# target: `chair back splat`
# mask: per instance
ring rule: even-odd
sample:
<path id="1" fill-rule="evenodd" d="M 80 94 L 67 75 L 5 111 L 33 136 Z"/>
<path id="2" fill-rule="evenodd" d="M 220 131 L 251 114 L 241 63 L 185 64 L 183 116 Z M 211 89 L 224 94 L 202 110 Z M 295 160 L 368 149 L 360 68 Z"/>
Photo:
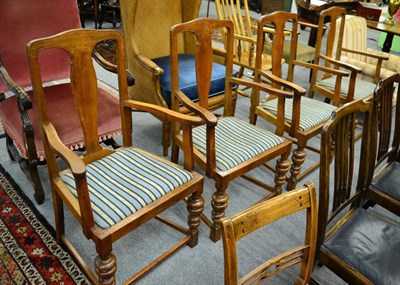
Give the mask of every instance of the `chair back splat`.
<path id="1" fill-rule="evenodd" d="M 189 22 L 175 25 L 171 29 L 171 72 L 172 110 L 179 111 L 183 107 L 190 111 L 194 117 L 201 118 L 204 124 L 193 129 L 193 146 L 196 161 L 205 172 L 207 176 L 215 180 L 216 190 L 212 197 L 212 205 L 213 209 L 211 219 L 204 216 L 207 224 L 211 227 L 210 238 L 214 241 L 220 240 L 220 220 L 225 214 L 225 210 L 228 205 L 228 196 L 226 192 L 229 182 L 238 177 L 242 177 L 267 190 L 268 194 L 262 199 L 267 199 L 281 193 L 282 187 L 286 180 L 285 175 L 289 168 L 288 156 L 291 148 L 291 142 L 278 135 L 248 123 L 234 116 L 235 104 L 235 88 L 240 85 L 254 88 L 258 88 L 275 96 L 289 98 L 293 96 L 291 92 L 274 88 L 269 85 L 256 83 L 235 77 L 233 70 L 233 22 L 228 20 L 204 19 L 197 19 Z M 213 61 L 212 36 L 214 32 L 222 29 L 226 31 L 225 54 L 225 66 L 223 70 L 224 98 L 224 107 L 223 116 L 219 118 L 204 107 L 213 99 L 208 96 L 210 88 L 210 75 L 216 70 Z M 182 70 L 179 63 L 182 59 L 179 55 L 178 46 L 185 33 L 194 36 L 197 42 L 194 55 L 196 64 L 189 70 Z M 182 81 L 181 72 L 194 72 L 198 91 L 199 101 L 195 103 L 188 98 L 188 94 L 181 87 Z M 266 182 L 267 174 L 261 177 L 250 176 L 248 172 L 263 165 L 268 161 L 278 158 L 275 168 L 273 186 Z M 179 149 L 184 149 L 182 135 L 186 130 L 177 122 L 173 128 L 172 161 L 178 161 Z"/>
<path id="2" fill-rule="evenodd" d="M 38 171 L 38 165 L 46 162 L 44 148 L 37 113 L 36 101 L 32 100 L 31 79 L 26 54 L 26 47 L 29 41 L 39 38 L 51 36 L 67 30 L 80 28 L 79 14 L 77 1 L 66 0 L 54 1 L 49 0 L 21 1 L 4 0 L 0 2 L 0 41 L 8 44 L 1 46 L 0 57 L 0 94 L 7 93 L 6 99 L 0 103 L 0 116 L 5 131 L 7 148 L 11 159 L 18 161 L 22 170 L 33 184 L 35 200 L 39 203 L 43 203 L 45 196 Z M 70 59 L 65 51 L 53 49 L 41 53 L 40 58 L 41 80 L 45 87 L 45 93 L 48 98 L 49 119 L 58 130 L 62 143 L 72 149 L 81 149 L 85 148 L 84 139 L 77 114 L 73 107 L 72 87 L 70 83 Z M 99 141 L 118 147 L 113 138 L 120 134 L 121 128 L 118 99 L 113 95 L 110 87 L 103 83 L 97 83 L 91 82 L 91 91 L 100 94 L 97 98 L 101 111 L 98 117 L 98 126 L 97 133 Z M 94 53 L 93 58 L 105 69 L 113 71 L 111 64 L 99 58 L 98 54 Z M 89 61 L 89 57 L 84 60 Z"/>
<path id="3" fill-rule="evenodd" d="M 374 125 L 372 102 L 358 100 L 344 105 L 334 112 L 331 119 L 323 128 L 321 139 L 321 154 L 318 233 L 317 244 L 317 258 L 319 263 L 326 266 L 349 284 L 397 284 L 400 279 L 400 273 L 393 264 L 400 258 L 400 224 L 388 218 L 382 213 L 378 214 L 362 208 L 368 189 L 369 174 L 373 165 L 369 164 L 371 152 L 372 132 Z M 357 117 L 361 112 L 364 116 L 364 124 L 360 147 L 356 142 L 354 135 L 354 127 L 357 121 Z"/>
<path id="4" fill-rule="evenodd" d="M 98 284 L 116 284 L 117 259 L 112 250 L 113 243 L 147 222 L 155 218 L 181 233 L 183 237 L 174 245 L 128 279 L 127 283 L 135 281 L 184 245 L 193 247 L 197 244 L 200 219 L 204 204 L 202 197 L 203 185 L 203 177 L 193 171 L 193 153 L 190 145 L 192 125 L 199 125 L 201 120 L 182 115 L 162 107 L 130 100 L 128 96 L 128 79 L 126 70 L 125 45 L 122 34 L 115 30 L 103 30 L 73 29 L 53 36 L 32 41 L 28 44 L 28 56 L 35 98 L 37 103 L 40 123 L 48 166 L 53 197 L 56 225 L 56 235 L 58 242 L 65 244 L 87 273 L 92 282 Z M 58 129 L 52 124 L 49 101 L 42 83 L 40 55 L 52 49 L 61 50 L 70 58 L 72 104 L 76 112 L 86 148 L 84 152 L 79 156 L 61 143 Z M 185 133 L 184 167 L 177 165 L 137 148 L 132 145 L 132 108 L 167 117 L 171 120 L 179 120 L 189 131 Z M 123 146 L 115 149 L 100 145 L 98 139 L 99 116 L 105 114 L 99 102 L 98 81 L 92 58 L 95 46 L 103 41 L 113 41 L 116 45 L 116 71 L 118 78 L 118 89 L 114 90 L 119 109 L 115 112 L 118 116 L 122 127 L 122 136 Z M 97 254 L 94 261 L 95 275 L 79 255 L 64 228 L 65 223 L 63 209 L 65 204 L 82 227 L 83 236 L 94 242 Z M 164 218 L 159 214 L 182 200 L 186 201 L 188 213 L 187 219 L 188 229 Z M 57 159 L 63 160 L 66 166 L 65 170 L 60 171 Z"/>
<path id="5" fill-rule="evenodd" d="M 313 183 L 307 183 L 301 188 L 285 193 L 244 210 L 231 217 L 226 217 L 222 219 L 222 237 L 224 252 L 224 259 L 225 285 L 252 284 L 256 284 L 265 283 L 267 279 L 295 265 L 300 264 L 300 272 L 295 280 L 295 284 L 300 285 L 310 284 L 311 275 L 314 263 L 316 245 L 317 227 L 318 218 L 316 196 L 315 188 Z M 238 273 L 239 272 L 238 265 L 237 242 L 257 230 L 278 220 L 294 214 L 300 211 L 306 211 L 305 237 L 304 244 L 300 245 L 296 248 L 292 248 L 277 256 L 270 259 L 253 269 L 239 280 Z"/>

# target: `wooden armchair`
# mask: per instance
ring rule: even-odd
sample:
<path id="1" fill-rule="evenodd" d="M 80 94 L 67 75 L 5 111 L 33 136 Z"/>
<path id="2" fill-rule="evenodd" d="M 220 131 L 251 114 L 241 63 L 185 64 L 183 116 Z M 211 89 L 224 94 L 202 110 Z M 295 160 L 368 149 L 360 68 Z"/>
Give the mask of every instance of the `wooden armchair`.
<path id="1" fill-rule="evenodd" d="M 203 125 L 193 129 L 193 145 L 196 162 L 205 172 L 208 177 L 215 180 L 216 190 L 212 197 L 212 221 L 207 219 L 207 223 L 211 228 L 210 238 L 214 241 L 220 239 L 221 229 L 220 220 L 224 217 L 228 202 L 227 188 L 230 181 L 240 176 L 271 192 L 264 198 L 267 199 L 281 193 L 282 186 L 285 182 L 285 176 L 289 168 L 288 156 L 291 148 L 291 142 L 278 135 L 253 125 L 233 116 L 233 86 L 241 84 L 253 88 L 257 88 L 280 97 L 292 98 L 292 93 L 284 91 L 265 85 L 233 77 L 233 24 L 230 20 L 198 19 L 187 23 L 176 25 L 171 29 L 171 84 L 173 93 L 172 98 L 172 110 L 179 110 L 181 104 L 193 113 L 195 118 L 202 118 Z M 227 39 L 225 48 L 226 52 L 225 96 L 223 116 L 218 119 L 215 115 L 206 110 L 209 98 L 210 80 L 213 60 L 212 41 L 212 35 L 217 29 L 226 29 Z M 180 88 L 180 77 L 178 49 L 180 39 L 183 33 L 190 33 L 196 36 L 198 50 L 195 55 L 196 59 L 196 75 L 199 94 L 199 100 L 197 104 L 192 102 Z M 277 157 L 281 157 L 277 161 L 276 168 L 275 183 L 273 187 L 248 175 L 250 171 Z M 179 123 L 174 126 L 174 134 L 172 146 L 172 161 L 177 161 L 179 148 L 184 149 L 184 141 Z"/>
<path id="2" fill-rule="evenodd" d="M 204 202 L 201 196 L 203 189 L 203 177 L 192 171 L 194 162 L 190 146 L 186 146 L 184 168 L 132 146 L 132 123 L 131 108 L 157 113 L 158 116 L 167 116 L 170 120 L 177 119 L 184 125 L 186 130 L 190 130 L 192 125 L 200 124 L 200 119 L 182 115 L 160 107 L 135 101 L 128 99 L 125 50 L 122 34 L 115 30 L 83 30 L 79 29 L 64 32 L 54 36 L 31 41 L 28 46 L 28 54 L 35 98 L 37 105 L 47 160 L 52 191 L 56 223 L 56 235 L 58 242 L 65 244 L 87 272 L 92 282 L 96 284 L 116 284 L 115 275 L 118 261 L 112 252 L 112 244 L 116 241 L 151 219 L 156 218 L 182 233 L 185 237 L 159 257 L 128 280 L 127 283 L 133 282 L 185 244 L 192 247 L 197 244 L 199 224 Z M 80 157 L 61 142 L 58 131 L 51 121 L 49 100 L 45 95 L 46 90 L 42 86 L 42 78 L 40 54 L 55 49 L 62 49 L 70 58 L 72 96 L 74 100 L 74 105 L 86 146 L 84 153 Z M 118 90 L 122 127 L 123 147 L 116 150 L 100 146 L 98 139 L 98 118 L 102 110 L 98 108 L 98 94 L 96 75 L 91 56 L 95 45 L 104 40 L 112 40 L 116 42 L 116 49 L 118 80 Z M 97 253 L 94 263 L 97 276 L 95 276 L 74 248 L 64 229 L 64 220 L 63 207 L 64 203 L 82 227 L 83 235 L 94 242 Z M 188 230 L 157 215 L 187 197 L 188 221 Z M 67 169 L 60 171 L 57 161 L 57 156 L 64 161 Z M 189 136 L 186 141 L 191 141 Z"/>
<path id="3" fill-rule="evenodd" d="M 344 70 L 350 73 L 350 76 L 345 78 L 339 78 L 328 72 L 318 73 L 320 72 L 313 72 L 311 80 L 309 96 L 312 97 L 314 93 L 318 93 L 330 99 L 333 105 L 337 106 L 354 100 L 363 99 L 368 97 L 372 97 L 376 84 L 356 79 L 362 70 L 358 67 L 347 63 L 341 60 L 344 26 L 345 28 L 346 9 L 335 6 L 325 10 L 320 13 L 318 25 L 320 26 L 329 21 L 329 27 L 326 33 L 326 45 L 324 50 L 321 45 L 316 51 L 314 62 L 315 64 Z M 317 42 L 321 41 L 323 36 L 323 30 L 318 30 L 317 37 Z"/>
<path id="4" fill-rule="evenodd" d="M 169 33 L 171 26 L 197 18 L 202 0 L 121 0 L 120 5 L 124 34 L 126 39 L 128 66 L 129 70 L 135 75 L 137 84 L 129 90 L 132 99 L 170 108 L 171 104 L 171 94 L 169 48 Z M 220 64 L 214 63 L 213 68 L 211 98 L 207 109 L 214 110 L 223 106 L 224 81 L 223 77 L 225 68 Z M 195 44 L 194 39 L 188 36 L 178 48 L 182 58 L 182 69 L 187 65 L 189 70 L 194 64 L 193 52 Z M 193 73 L 189 74 L 183 69 L 181 75 L 182 89 L 190 95 L 190 99 L 194 101 L 198 100 L 196 85 L 196 79 Z M 165 117 L 162 121 L 162 134 L 163 154 L 167 155 L 171 140 L 171 124 Z M 181 112 L 188 113 L 186 109 L 182 108 Z"/>
<path id="5" fill-rule="evenodd" d="M 294 189 L 298 180 L 302 178 L 320 165 L 318 161 L 305 170 L 301 169 L 306 157 L 306 149 L 319 153 L 319 149 L 308 145 L 310 139 L 319 135 L 323 126 L 328 120 L 336 107 L 322 101 L 304 96 L 306 92 L 305 89 L 293 83 L 295 68 L 306 68 L 314 73 L 320 71 L 329 72 L 336 75 L 340 79 L 349 75 L 346 72 L 332 69 L 322 66 L 310 64 L 296 59 L 298 36 L 298 15 L 284 11 L 279 11 L 261 17 L 258 24 L 258 48 L 262 46 L 263 44 L 259 37 L 263 34 L 263 29 L 266 24 L 270 25 L 275 31 L 271 40 L 272 50 L 272 74 L 264 71 L 260 67 L 260 54 L 257 52 L 255 81 L 260 82 L 263 80 L 271 81 L 274 86 L 282 86 L 287 89 L 293 91 L 295 97 L 285 100 L 272 96 L 267 95 L 266 99 L 260 100 L 260 96 L 259 92 L 253 92 L 251 101 L 250 122 L 255 124 L 258 116 L 277 126 L 284 120 L 284 130 L 295 144 L 297 144 L 297 148 L 293 152 L 292 159 L 291 174 L 288 180 L 288 189 Z M 284 43 L 286 38 L 285 34 L 286 30 L 290 32 L 290 48 L 291 58 L 288 62 L 287 77 L 287 81 L 281 80 L 282 76 L 282 67 L 280 63 L 285 51 Z M 319 49 L 323 42 L 318 41 L 315 48 Z M 279 113 L 284 115 L 279 118 Z"/>
<path id="6" fill-rule="evenodd" d="M 395 95 L 399 98 L 400 91 L 397 87 L 397 94 L 393 92 L 396 84 L 400 84 L 400 74 L 395 74 L 385 79 L 380 81 L 375 92 L 373 100 L 374 104 L 374 118 L 375 126 L 372 134 L 373 142 L 371 149 L 370 165 L 376 166 L 370 170 L 374 176 L 369 187 L 365 208 L 376 203 L 397 215 L 400 216 L 400 190 L 399 186 L 400 172 L 400 115 L 400 103 L 397 99 L 395 107 L 393 104 Z"/>
<path id="7" fill-rule="evenodd" d="M 39 204 L 43 202 L 45 197 L 38 172 L 38 165 L 45 163 L 44 149 L 39 127 L 36 101 L 32 100 L 31 81 L 26 56 L 26 45 L 30 40 L 55 34 L 65 30 L 80 28 L 79 12 L 76 1 L 62 0 L 54 2 L 50 0 L 24 1 L 5 0 L 0 2 L 0 34 L 3 41 L 8 43 L 0 47 L 0 92 L 2 96 L 0 104 L 0 116 L 6 135 L 7 148 L 11 159 L 17 161 L 24 172 L 32 182 L 35 192 L 34 197 Z M 71 106 L 72 102 L 71 86 L 69 82 L 70 71 L 68 58 L 60 51 L 43 53 L 41 57 L 42 67 L 42 78 L 49 101 L 50 119 L 58 131 L 62 142 L 71 149 L 84 149 L 83 134 L 78 128 L 78 120 Z M 121 125 L 119 117 L 119 102 L 114 93 L 113 89 L 106 85 L 98 83 L 99 96 L 98 100 L 101 113 L 98 126 L 99 140 L 109 144 L 115 144 L 113 138 L 121 133 Z M 114 67 L 95 54 L 94 58 L 106 69 L 112 71 Z"/>
<path id="8" fill-rule="evenodd" d="M 372 109 L 372 102 L 358 100 L 344 105 L 334 112 L 329 122 L 324 126 L 321 137 L 321 154 L 318 221 L 317 258 L 320 264 L 324 265 L 344 280 L 349 284 L 397 284 L 400 279 L 400 273 L 397 266 L 400 254 L 399 242 L 400 238 L 400 225 L 392 220 L 387 219 L 384 215 L 374 213 L 361 207 L 366 194 L 368 182 L 368 173 L 373 165 L 368 164 L 370 153 L 371 133 Z M 360 113 L 364 114 L 364 122 L 361 146 L 357 146 L 354 137 L 354 126 Z M 335 153 L 332 161 L 332 151 Z"/>
<path id="9" fill-rule="evenodd" d="M 238 213 L 231 217 L 225 217 L 221 220 L 222 228 L 222 237 L 224 253 L 224 269 L 225 285 L 250 284 L 265 284 L 266 280 L 295 265 L 301 264 L 299 276 L 297 276 L 294 284 L 310 284 L 311 275 L 314 263 L 316 244 L 318 218 L 316 196 L 315 188 L 313 183 L 308 183 L 303 187 L 282 194 L 269 200 L 253 206 Z M 255 268 L 239 280 L 238 256 L 237 252 L 236 243 L 250 234 L 271 223 L 299 212 L 300 211 L 306 211 L 305 243 L 297 247 L 289 249 L 279 255 L 268 260 Z"/>
<path id="10" fill-rule="evenodd" d="M 234 64 L 240 67 L 237 77 L 241 78 L 243 77 L 252 78 L 255 66 L 256 42 L 257 42 L 256 35 L 256 19 L 251 19 L 247 0 L 215 0 L 218 19 L 223 20 L 231 20 L 234 24 L 234 53 L 233 58 Z M 264 53 L 263 51 L 261 64 L 263 70 L 269 70 L 272 66 L 270 53 Z M 225 49 L 215 46 L 216 61 L 223 63 L 225 62 Z M 249 88 L 245 87 L 236 91 L 240 94 L 248 97 L 250 96 L 245 90 Z M 225 33 L 222 33 L 222 37 L 225 39 Z M 271 30 L 266 29 L 266 32 Z M 263 34 L 263 39 L 265 39 Z"/>

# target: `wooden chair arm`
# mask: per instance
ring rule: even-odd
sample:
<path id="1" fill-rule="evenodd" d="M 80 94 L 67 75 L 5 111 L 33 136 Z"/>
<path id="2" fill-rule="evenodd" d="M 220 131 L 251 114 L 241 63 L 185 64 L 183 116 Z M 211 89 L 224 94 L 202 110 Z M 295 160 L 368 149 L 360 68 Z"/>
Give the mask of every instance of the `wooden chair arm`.
<path id="1" fill-rule="evenodd" d="M 51 150 L 67 164 L 74 176 L 74 177 L 78 177 L 82 178 L 85 174 L 86 170 L 86 166 L 79 156 L 63 144 L 58 135 L 56 130 L 52 124 L 48 122 L 48 124 L 42 126 L 44 135 L 47 139 L 49 143 Z"/>
<path id="2" fill-rule="evenodd" d="M 299 25 L 308 27 L 318 29 L 319 27 L 318 25 L 310 23 L 311 22 L 306 22 L 299 20 L 298 23 Z M 328 28 L 325 26 L 323 26 L 323 29 L 325 30 Z"/>
<path id="3" fill-rule="evenodd" d="M 287 99 L 287 98 L 291 98 L 293 97 L 293 93 L 272 87 L 268 85 L 251 81 L 241 79 L 234 77 L 230 77 L 229 81 L 235 84 L 242 85 L 268 93 L 275 96 Z"/>
<path id="4" fill-rule="evenodd" d="M 257 41 L 256 39 L 249 37 L 235 34 L 234 37 L 235 39 L 240 40 L 241 40 L 252 43 L 252 44 L 256 45 Z"/>
<path id="5" fill-rule="evenodd" d="M 320 55 L 320 57 L 328 62 L 329 62 L 335 65 L 351 70 L 352 72 L 361 73 L 361 68 L 355 66 L 351 64 L 346 63 L 341 61 L 339 61 L 330 57 L 328 57 L 324 55 Z"/>
<path id="6" fill-rule="evenodd" d="M 32 103 L 30 98 L 26 93 L 23 88 L 15 83 L 10 76 L 7 71 L 3 64 L 1 57 L 0 60 L 0 77 L 3 81 L 9 88 L 18 97 L 18 101 L 19 107 L 22 111 L 26 111 L 32 108 Z M 5 97 L 3 93 L 4 99 Z"/>
<path id="7" fill-rule="evenodd" d="M 259 71 L 261 75 L 265 77 L 273 83 L 275 83 L 287 89 L 291 90 L 295 93 L 303 95 L 306 94 L 306 90 L 302 87 L 292 82 L 290 82 L 272 74 L 273 73 L 269 73 L 263 70 L 262 70 L 260 71 Z M 284 97 L 287 98 L 294 97 L 292 96 L 294 95 L 290 95 L 290 97 Z M 287 94 L 292 94 L 293 93 L 289 93 Z"/>
<path id="8" fill-rule="evenodd" d="M 165 71 L 150 59 L 140 54 L 139 54 L 135 56 L 135 57 L 138 63 L 147 70 L 151 72 L 154 76 L 161 76 L 164 72 Z"/>
<path id="9" fill-rule="evenodd" d="M 196 104 L 185 95 L 182 91 L 179 90 L 174 92 L 175 96 L 177 96 L 182 104 L 189 110 L 194 113 L 201 118 L 206 122 L 207 126 L 210 126 L 215 127 L 217 123 L 217 117 L 212 113 L 208 110 Z"/>
<path id="10" fill-rule="evenodd" d="M 135 108 L 134 109 L 151 113 L 155 115 L 159 118 L 167 119 L 170 121 L 176 121 L 182 124 L 187 125 L 201 125 L 203 121 L 201 118 L 193 116 L 182 114 L 173 110 L 152 104 L 142 102 L 128 99 L 123 102 L 123 106 L 130 108 Z"/>
<path id="11" fill-rule="evenodd" d="M 388 60 L 389 58 L 389 56 L 380 55 L 376 54 L 372 54 L 364 51 L 355 50 L 346 48 L 342 48 L 342 51 L 352 53 L 361 55 L 373 58 L 380 60 Z"/>
<path id="12" fill-rule="evenodd" d="M 116 74 L 117 72 L 117 66 L 106 60 L 101 56 L 101 54 L 96 51 L 95 50 L 92 54 L 93 57 L 98 64 L 103 68 L 108 71 Z M 128 86 L 133 86 L 135 83 L 135 79 L 133 75 L 128 71 L 130 70 L 126 70 L 127 76 L 127 80 Z"/>
<path id="13" fill-rule="evenodd" d="M 339 75 L 343 77 L 348 77 L 349 75 L 350 74 L 346 71 L 335 69 L 328 67 L 320 65 L 318 65 L 301 61 L 294 60 L 293 63 L 294 65 L 298 65 L 304 67 L 316 70 L 318 70 L 336 75 Z"/>

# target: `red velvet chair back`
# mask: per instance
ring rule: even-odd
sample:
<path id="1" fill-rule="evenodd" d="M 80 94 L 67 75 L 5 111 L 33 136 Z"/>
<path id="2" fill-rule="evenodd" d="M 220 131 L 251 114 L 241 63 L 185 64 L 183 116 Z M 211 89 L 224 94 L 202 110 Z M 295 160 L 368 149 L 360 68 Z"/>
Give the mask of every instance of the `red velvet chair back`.
<path id="1" fill-rule="evenodd" d="M 26 54 L 26 47 L 28 42 L 33 39 L 49 36 L 70 29 L 81 28 L 79 14 L 76 0 L 0 0 L 0 56 L 3 61 L 5 67 L 13 80 L 19 85 L 24 87 L 32 85 L 31 84 Z M 69 58 L 60 51 L 53 52 L 45 52 L 40 58 L 42 69 L 42 78 L 44 82 L 60 79 L 69 76 Z M 7 91 L 8 87 L 0 80 L 0 93 Z"/>

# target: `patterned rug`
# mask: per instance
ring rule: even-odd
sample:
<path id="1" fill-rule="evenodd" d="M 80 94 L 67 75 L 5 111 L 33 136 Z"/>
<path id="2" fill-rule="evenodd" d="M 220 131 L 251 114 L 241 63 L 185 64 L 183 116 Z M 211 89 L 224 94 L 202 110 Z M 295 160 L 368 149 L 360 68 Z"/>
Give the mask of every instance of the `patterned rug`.
<path id="1" fill-rule="evenodd" d="M 0 164 L 0 284 L 61 284 L 65 285 L 70 284 L 91 284 L 70 256 L 62 247 L 58 245 L 54 238 L 54 231 L 41 215 L 36 210 L 30 201 L 27 199 L 18 186 Z"/>

